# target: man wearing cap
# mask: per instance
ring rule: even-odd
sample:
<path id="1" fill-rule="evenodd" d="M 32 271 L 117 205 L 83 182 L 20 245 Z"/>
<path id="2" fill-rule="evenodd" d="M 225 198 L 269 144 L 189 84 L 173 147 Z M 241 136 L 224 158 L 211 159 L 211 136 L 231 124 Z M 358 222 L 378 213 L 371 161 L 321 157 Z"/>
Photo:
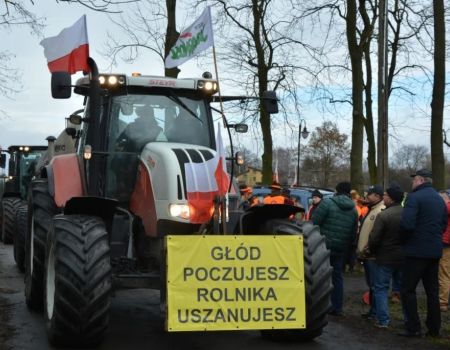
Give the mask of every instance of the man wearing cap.
<path id="1" fill-rule="evenodd" d="M 276 182 L 273 182 L 269 187 L 271 190 L 271 194 L 265 197 L 263 201 L 264 204 L 285 204 L 287 203 L 286 198 L 283 194 L 283 192 L 282 188 L 280 184 Z"/>
<path id="2" fill-rule="evenodd" d="M 394 185 L 386 189 L 383 197 L 383 201 L 386 209 L 379 213 L 376 218 L 371 232 L 369 236 L 368 246 L 369 252 L 375 256 L 375 275 L 373 289 L 374 293 L 373 297 L 376 307 L 376 317 L 377 321 L 375 325 L 380 328 L 387 328 L 390 322 L 388 302 L 388 294 L 391 280 L 393 273 L 401 267 L 404 259 L 399 230 L 401 215 L 403 209 L 401 205 L 403 198 L 403 192 L 399 187 Z"/>
<path id="3" fill-rule="evenodd" d="M 253 196 L 253 191 L 251 187 L 244 185 L 240 187 L 241 200 L 240 207 L 245 210 L 259 203 L 257 198 Z"/>
<path id="4" fill-rule="evenodd" d="M 369 210 L 366 216 L 364 217 L 360 227 L 356 253 L 358 258 L 363 261 L 363 265 L 364 269 L 366 282 L 369 288 L 370 306 L 370 311 L 360 316 L 366 319 L 374 319 L 376 316 L 376 302 L 374 298 L 374 286 L 376 275 L 376 269 L 374 256 L 369 253 L 368 246 L 369 236 L 373 228 L 376 217 L 385 207 L 383 201 L 383 196 L 384 192 L 382 187 L 379 185 L 373 185 L 368 188 L 366 198 Z"/>
<path id="5" fill-rule="evenodd" d="M 312 203 L 310 207 L 306 216 L 306 221 L 310 220 L 315 209 L 317 208 L 321 201 L 323 197 L 323 195 L 319 190 L 315 189 L 311 194 L 311 197 Z"/>
<path id="6" fill-rule="evenodd" d="M 400 230 L 405 258 L 405 262 L 402 273 L 403 275 L 401 295 L 405 318 L 406 331 L 398 335 L 410 337 L 421 337 L 421 325 L 417 309 L 416 287 L 421 279 L 427 296 L 427 312 L 426 325 L 428 329 L 427 336 L 438 337 L 440 332 L 441 322 L 439 299 L 439 288 L 438 277 L 439 261 L 442 255 L 442 235 L 447 226 L 447 209 L 444 202 L 437 192 L 432 188 L 432 174 L 430 170 L 422 169 L 412 175 L 412 191 L 407 197 L 400 223 Z"/>
<path id="7" fill-rule="evenodd" d="M 337 184 L 335 196 L 328 199 L 324 199 L 312 214 L 311 221 L 315 224 L 320 226 L 321 232 L 325 237 L 327 248 L 330 249 L 330 264 L 333 268 L 332 277 L 333 289 L 331 297 L 332 308 L 328 314 L 338 316 L 343 316 L 343 275 L 344 258 L 352 239 L 356 233 L 357 227 L 358 215 L 353 202 L 350 198 L 350 193 L 351 187 L 349 182 L 342 182 Z"/>

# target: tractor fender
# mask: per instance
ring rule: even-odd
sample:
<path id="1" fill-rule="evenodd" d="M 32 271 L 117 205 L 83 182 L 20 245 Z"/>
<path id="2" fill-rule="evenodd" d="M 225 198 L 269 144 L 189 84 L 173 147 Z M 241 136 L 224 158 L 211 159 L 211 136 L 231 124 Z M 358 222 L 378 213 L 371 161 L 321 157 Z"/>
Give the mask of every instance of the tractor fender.
<path id="1" fill-rule="evenodd" d="M 300 212 L 304 212 L 304 209 L 299 207 L 287 204 L 259 204 L 251 207 L 243 213 L 240 219 L 239 226 L 240 234 L 256 234 L 259 232 L 259 228 L 264 226 L 265 222 L 274 219 L 286 219 Z"/>
<path id="2" fill-rule="evenodd" d="M 109 199 L 100 197 L 86 196 L 81 197 L 73 197 L 67 200 L 64 209 L 64 215 L 81 215 L 96 216 L 101 218 L 104 222 L 106 226 L 108 232 L 111 232 L 113 218 L 118 202 L 117 200 Z"/>
<path id="3" fill-rule="evenodd" d="M 51 160 L 50 164 L 45 167 L 47 175 L 49 187 L 49 194 L 53 197 L 57 207 L 64 207 L 69 199 L 73 197 L 82 197 L 85 193 L 85 185 L 83 179 L 83 167 L 81 159 L 78 155 L 73 153 L 74 154 L 68 154 L 56 156 Z"/>

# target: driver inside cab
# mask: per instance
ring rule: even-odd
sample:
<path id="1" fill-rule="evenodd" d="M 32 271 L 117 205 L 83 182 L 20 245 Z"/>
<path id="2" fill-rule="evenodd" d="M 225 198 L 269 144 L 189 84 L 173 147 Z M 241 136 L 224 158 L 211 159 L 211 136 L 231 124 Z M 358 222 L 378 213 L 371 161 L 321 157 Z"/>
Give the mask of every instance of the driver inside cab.
<path id="1" fill-rule="evenodd" d="M 131 152 L 140 152 L 145 145 L 149 142 L 156 141 L 168 141 L 165 137 L 162 129 L 158 124 L 155 118 L 153 107 L 146 105 L 134 107 L 137 118 L 126 126 L 122 133 L 119 136 L 117 140 L 118 149 L 121 150 Z"/>

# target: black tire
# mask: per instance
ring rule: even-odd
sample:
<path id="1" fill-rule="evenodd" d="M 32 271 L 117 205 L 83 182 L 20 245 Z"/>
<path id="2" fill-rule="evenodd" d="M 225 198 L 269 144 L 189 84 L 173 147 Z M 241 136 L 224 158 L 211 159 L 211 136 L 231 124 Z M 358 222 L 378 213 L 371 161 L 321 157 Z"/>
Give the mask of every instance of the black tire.
<path id="1" fill-rule="evenodd" d="M 102 341 L 109 322 L 109 316 L 111 285 L 111 274 L 109 236 L 104 223 L 100 218 L 83 215 L 58 215 L 53 218 L 53 224 L 49 233 L 47 245 L 45 279 L 44 310 L 49 341 L 54 347 L 72 347 L 81 348 L 98 346 Z"/>
<path id="2" fill-rule="evenodd" d="M 25 241 L 27 234 L 27 226 L 28 209 L 26 205 L 21 205 L 18 209 L 16 213 L 16 232 L 14 236 L 14 257 L 17 265 L 20 271 L 23 272 L 25 271 Z"/>
<path id="3" fill-rule="evenodd" d="M 2 221 L 2 226 L 1 231 L 2 239 L 4 244 L 9 244 L 13 243 L 14 236 L 15 230 L 15 220 L 16 212 L 19 207 L 21 203 L 21 199 L 16 197 L 7 197 L 2 199 L 1 211 Z"/>
<path id="4" fill-rule="evenodd" d="M 325 238 L 321 235 L 318 227 L 309 222 L 303 222 L 297 223 L 284 219 L 276 219 L 272 220 L 268 220 L 265 225 L 261 228 L 260 232 L 265 234 L 269 233 L 279 235 L 303 235 L 304 249 L 306 320 L 306 329 L 298 329 L 262 330 L 262 336 L 271 340 L 280 341 L 308 341 L 322 334 L 323 329 L 327 324 L 327 314 L 331 307 L 331 303 L 330 299 L 332 288 L 332 283 L 331 278 L 332 270 L 329 259 L 330 253 L 325 244 Z"/>
<path id="5" fill-rule="evenodd" d="M 43 307 L 43 285 L 44 273 L 45 249 L 47 238 L 47 233 L 52 221 L 53 216 L 57 213 L 57 209 L 53 199 L 49 193 L 48 184 L 47 180 L 38 180 L 31 183 L 28 207 L 28 226 L 25 247 L 25 297 L 27 306 L 30 310 L 41 311 Z"/>

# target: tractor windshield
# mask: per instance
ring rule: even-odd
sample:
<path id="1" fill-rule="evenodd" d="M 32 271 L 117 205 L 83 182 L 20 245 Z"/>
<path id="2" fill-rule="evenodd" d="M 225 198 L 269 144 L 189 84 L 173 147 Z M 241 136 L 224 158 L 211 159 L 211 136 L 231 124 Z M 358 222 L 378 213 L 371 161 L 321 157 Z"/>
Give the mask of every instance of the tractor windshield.
<path id="1" fill-rule="evenodd" d="M 20 181 L 20 191 L 23 198 L 27 198 L 27 192 L 29 184 L 35 172 L 37 163 L 39 159 L 45 151 L 41 150 L 35 150 L 33 151 L 21 153 L 20 157 L 19 168 L 19 173 L 21 178 Z"/>
<path id="2" fill-rule="evenodd" d="M 110 151 L 118 151 L 139 152 L 149 142 L 165 142 L 186 143 L 211 147 L 210 125 L 204 98 L 176 95 L 172 92 L 165 95 L 144 95 L 134 94 L 113 97 L 110 124 L 111 145 Z"/>

